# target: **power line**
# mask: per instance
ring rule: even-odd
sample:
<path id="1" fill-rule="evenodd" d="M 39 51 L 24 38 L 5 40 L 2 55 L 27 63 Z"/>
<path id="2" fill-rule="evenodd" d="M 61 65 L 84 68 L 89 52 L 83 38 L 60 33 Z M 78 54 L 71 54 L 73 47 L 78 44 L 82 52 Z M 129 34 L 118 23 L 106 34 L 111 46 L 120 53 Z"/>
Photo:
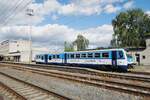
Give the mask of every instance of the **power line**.
<path id="1" fill-rule="evenodd" d="M 22 12 L 21 11 L 25 9 L 28 5 L 32 3 L 32 0 L 28 0 L 30 1 L 28 2 L 23 6 L 21 6 L 23 7 L 18 10 L 18 11 L 16 10 L 20 7 L 19 6 L 23 4 L 23 1 L 25 0 L 21 0 L 21 2 L 17 4 L 17 6 L 13 9 L 11 14 L 9 14 L 5 21 L 2 22 L 4 22 L 3 25 L 4 25 L 8 24 L 9 20 L 14 17 L 18 14 Z M 16 11 L 19 13 L 12 13 Z"/>
<path id="2" fill-rule="evenodd" d="M 12 13 L 10 13 L 4 22 L 4 25 L 6 25 L 12 17 L 16 16 L 17 14 L 18 13 L 13 13 L 13 12 L 17 12 L 17 11 L 19 7 L 19 6 L 23 4 L 23 0 L 20 1 L 22 2 L 18 3 L 18 5 L 12 10 Z M 29 1 L 26 5 L 25 3 L 25 6 L 22 7 L 24 8 L 29 4 L 31 3 Z M 18 12 L 20 11 L 20 13 L 23 9 L 20 8 Z M 15 11 L 13 11 L 13 10 L 14 10 Z"/>
<path id="3" fill-rule="evenodd" d="M 16 4 L 18 1 L 19 0 L 15 0 L 13 3 L 9 3 L 9 6 L 8 4 L 8 0 L 5 1 L 7 2 L 2 1 L 4 2 L 0 4 L 4 4 L 1 6 L 1 12 L 0 16 L 1 20 L 0 21 L 4 21 L 2 20 L 6 18 L 4 17 L 6 16 L 8 11 L 13 9 L 13 8 Z M 7 4 L 7 5 L 6 6 L 6 4 Z"/>

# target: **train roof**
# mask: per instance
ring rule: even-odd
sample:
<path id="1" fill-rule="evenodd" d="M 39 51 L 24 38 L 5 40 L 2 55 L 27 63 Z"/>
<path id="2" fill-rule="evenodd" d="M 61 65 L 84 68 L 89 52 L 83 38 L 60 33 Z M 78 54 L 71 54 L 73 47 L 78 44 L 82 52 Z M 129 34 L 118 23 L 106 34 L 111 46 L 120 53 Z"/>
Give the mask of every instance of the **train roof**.
<path id="1" fill-rule="evenodd" d="M 39 56 L 45 55 L 48 55 L 50 53 L 46 54 L 35 54 Z"/>
<path id="2" fill-rule="evenodd" d="M 104 51 L 108 51 L 121 50 L 126 50 L 122 48 L 118 48 L 116 49 L 104 49 L 96 50 L 92 50 L 80 51 L 68 52 L 57 53 L 53 53 L 43 54 L 37 54 L 41 56 L 42 55 L 51 55 L 58 54 L 71 53 L 75 53 L 80 52 L 78 53 L 87 52 L 91 52 Z"/>
<path id="3" fill-rule="evenodd" d="M 125 50 L 122 48 L 119 48 L 115 49 L 104 49 L 96 50 L 92 50 L 80 51 L 68 52 L 64 52 L 66 53 L 70 53 L 83 52 L 90 52 L 103 51 L 108 51 L 121 50 Z"/>

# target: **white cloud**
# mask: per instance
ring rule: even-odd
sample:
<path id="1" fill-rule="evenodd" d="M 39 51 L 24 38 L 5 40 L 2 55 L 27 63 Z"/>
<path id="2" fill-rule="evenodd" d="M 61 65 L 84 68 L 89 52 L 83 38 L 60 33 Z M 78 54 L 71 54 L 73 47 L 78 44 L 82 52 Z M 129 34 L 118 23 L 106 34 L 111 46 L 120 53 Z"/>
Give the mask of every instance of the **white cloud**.
<path id="1" fill-rule="evenodd" d="M 150 11 L 146 11 L 146 15 L 147 13 L 150 17 Z"/>
<path id="2" fill-rule="evenodd" d="M 31 0 L 24 0 L 24 2 L 20 5 L 16 11 L 12 12 L 14 16 L 9 19 L 9 24 L 17 25 L 19 24 L 23 24 L 23 25 L 27 24 L 29 18 L 28 18 L 26 14 L 26 10 L 27 8 L 32 8 L 34 11 L 34 16 L 33 16 L 31 21 L 30 22 L 35 25 L 42 23 L 45 19 L 45 16 L 51 16 L 48 18 L 52 18 L 53 20 L 57 20 L 58 16 L 59 18 L 63 15 L 68 16 L 76 15 L 74 16 L 81 15 L 87 16 L 94 15 L 98 15 L 102 13 L 102 12 L 107 13 L 114 13 L 119 10 L 123 8 L 128 8 L 132 6 L 133 2 L 134 1 L 130 1 L 125 4 L 122 2 L 126 1 L 124 0 L 86 0 L 70 0 L 70 2 L 66 4 L 62 4 L 57 0 L 44 0 L 43 2 L 39 3 L 34 2 L 26 8 L 23 7 Z M 0 13 L 3 12 L 5 12 L 4 16 L 5 15 L 9 16 L 10 11 L 15 8 L 15 3 L 17 3 L 21 0 L 14 0 L 13 3 L 9 3 L 9 0 L 1 0 L 0 7 Z M 4 21 L 6 17 L 4 17 L 0 16 L 0 20 Z M 0 22 L 1 25 L 4 22 Z M 124 4 L 124 6 L 122 5 L 119 4 L 123 4 Z M 23 10 L 22 10 L 23 8 L 25 9 Z M 119 5 L 119 8 L 118 6 Z"/>
<path id="3" fill-rule="evenodd" d="M 50 17 L 54 20 L 57 20 L 59 17 L 55 15 L 53 15 Z"/>
<path id="4" fill-rule="evenodd" d="M 115 7 L 111 4 L 108 5 L 105 5 L 107 6 L 103 9 L 107 12 L 105 13 L 114 13 L 118 10 L 120 9 L 117 7 Z"/>
<path id="5" fill-rule="evenodd" d="M 83 35 L 87 38 L 89 39 L 90 43 L 90 47 L 104 46 L 108 46 L 112 37 L 111 37 L 113 33 L 113 29 L 111 25 L 104 25 L 93 28 L 91 28 L 83 30 L 76 30 L 67 26 L 63 25 L 53 24 L 47 24 L 49 25 L 41 26 L 36 26 L 32 27 L 32 38 L 35 46 L 36 45 L 40 45 L 45 46 L 50 48 L 53 47 L 62 48 L 63 46 L 64 41 L 68 41 L 70 42 L 74 41 L 77 36 L 79 33 Z M 0 36 L 0 40 L 13 39 L 28 39 L 29 27 L 27 26 L 15 26 L 11 27 L 7 26 L 8 27 L 2 27 L 0 30 L 1 35 Z"/>
<path id="6" fill-rule="evenodd" d="M 134 2 L 132 0 L 127 2 L 122 6 L 126 9 L 128 9 L 133 7 Z"/>

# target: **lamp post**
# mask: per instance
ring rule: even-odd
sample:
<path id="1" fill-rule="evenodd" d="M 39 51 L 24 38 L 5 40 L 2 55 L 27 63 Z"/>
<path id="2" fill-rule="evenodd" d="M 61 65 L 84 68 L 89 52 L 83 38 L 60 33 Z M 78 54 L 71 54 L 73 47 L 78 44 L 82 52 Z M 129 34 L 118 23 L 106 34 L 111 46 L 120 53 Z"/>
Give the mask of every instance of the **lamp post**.
<path id="1" fill-rule="evenodd" d="M 29 63 L 32 63 L 32 40 L 31 36 L 32 32 L 32 27 L 31 23 L 28 25 L 30 30 L 29 31 L 29 40 L 30 44 L 29 57 Z M 33 11 L 33 9 L 27 9 L 26 11 L 27 13 L 26 14 L 31 17 L 34 16 Z"/>

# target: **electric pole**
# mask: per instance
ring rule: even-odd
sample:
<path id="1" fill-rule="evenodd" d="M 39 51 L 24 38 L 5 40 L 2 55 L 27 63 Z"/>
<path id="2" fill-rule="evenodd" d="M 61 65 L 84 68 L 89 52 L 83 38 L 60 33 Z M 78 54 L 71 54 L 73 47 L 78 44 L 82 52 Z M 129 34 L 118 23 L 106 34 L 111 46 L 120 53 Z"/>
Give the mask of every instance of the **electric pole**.
<path id="1" fill-rule="evenodd" d="M 30 47 L 29 52 L 29 63 L 32 63 L 32 36 L 31 38 L 32 31 L 32 27 L 31 23 L 27 26 L 29 26 L 29 39 L 30 45 L 29 49 Z M 33 9 L 27 9 L 26 11 L 28 12 L 26 13 L 29 17 L 30 15 L 30 18 L 35 15 L 32 13 L 34 13 Z M 31 21 L 30 20 L 30 22 L 31 22 Z"/>

